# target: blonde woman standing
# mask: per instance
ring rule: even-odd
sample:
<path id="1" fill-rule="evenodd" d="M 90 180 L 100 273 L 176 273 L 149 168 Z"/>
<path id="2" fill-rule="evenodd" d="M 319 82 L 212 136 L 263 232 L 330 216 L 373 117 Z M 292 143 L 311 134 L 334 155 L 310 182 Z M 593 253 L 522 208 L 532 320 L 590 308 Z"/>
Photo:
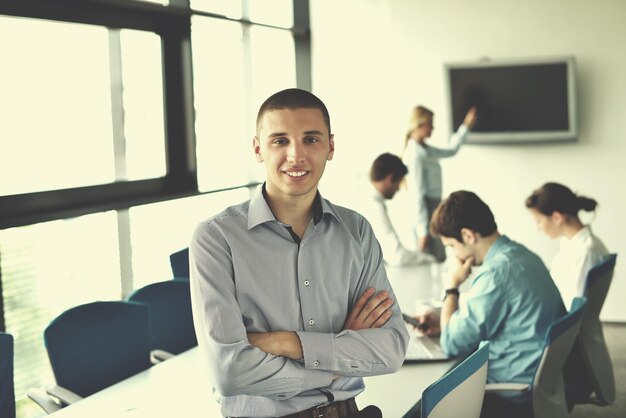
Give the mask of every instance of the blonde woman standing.
<path id="1" fill-rule="evenodd" d="M 420 105 L 413 108 L 405 141 L 403 156 L 403 162 L 408 167 L 407 184 L 411 197 L 416 204 L 415 218 L 413 222 L 414 232 L 418 250 L 431 254 L 440 262 L 446 261 L 445 250 L 440 240 L 429 235 L 428 228 L 432 213 L 441 201 L 442 195 L 442 179 L 440 159 L 454 156 L 464 142 L 467 135 L 476 122 L 476 107 L 471 107 L 467 113 L 463 123 L 451 137 L 447 148 L 440 148 L 429 145 L 425 142 L 431 135 L 434 128 L 433 123 L 434 112 Z"/>

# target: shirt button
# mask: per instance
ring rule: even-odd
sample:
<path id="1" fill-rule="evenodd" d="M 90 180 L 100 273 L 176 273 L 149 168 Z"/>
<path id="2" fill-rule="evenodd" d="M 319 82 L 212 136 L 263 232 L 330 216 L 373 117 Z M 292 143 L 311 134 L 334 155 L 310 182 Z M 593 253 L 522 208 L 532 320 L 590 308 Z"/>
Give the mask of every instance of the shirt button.
<path id="1" fill-rule="evenodd" d="M 320 365 L 319 361 L 316 360 L 314 363 L 315 368 L 316 367 Z"/>
<path id="2" fill-rule="evenodd" d="M 305 286 L 309 286 L 310 283 L 309 280 L 305 280 L 304 283 Z"/>
<path id="3" fill-rule="evenodd" d="M 312 319 L 310 319 L 309 322 L 310 325 L 314 325 L 315 323 L 316 322 Z"/>

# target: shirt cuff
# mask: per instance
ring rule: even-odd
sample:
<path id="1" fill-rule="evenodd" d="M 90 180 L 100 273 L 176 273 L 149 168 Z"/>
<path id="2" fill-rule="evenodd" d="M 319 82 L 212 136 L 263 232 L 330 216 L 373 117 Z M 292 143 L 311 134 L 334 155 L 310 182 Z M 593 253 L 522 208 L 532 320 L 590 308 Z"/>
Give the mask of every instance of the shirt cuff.
<path id="1" fill-rule="evenodd" d="M 333 370 L 334 358 L 335 358 L 334 335 L 329 333 L 303 332 L 298 330 L 297 334 L 300 339 L 303 352 L 303 356 L 305 368 L 309 370 Z"/>

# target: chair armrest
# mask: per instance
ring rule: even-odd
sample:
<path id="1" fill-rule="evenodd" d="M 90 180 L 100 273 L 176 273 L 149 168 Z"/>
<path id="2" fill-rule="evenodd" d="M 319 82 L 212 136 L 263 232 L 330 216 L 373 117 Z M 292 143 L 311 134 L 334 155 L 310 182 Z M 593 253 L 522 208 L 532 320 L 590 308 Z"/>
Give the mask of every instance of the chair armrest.
<path id="1" fill-rule="evenodd" d="M 504 391 L 525 392 L 530 389 L 530 385 L 521 383 L 487 383 L 485 389 L 485 393 L 491 393 Z"/>
<path id="2" fill-rule="evenodd" d="M 83 399 L 82 397 L 67 389 L 61 386 L 57 385 L 51 385 L 46 387 L 47 394 L 52 396 L 60 400 L 62 404 L 69 405 L 77 402 Z"/>
<path id="3" fill-rule="evenodd" d="M 61 409 L 61 405 L 56 402 L 42 389 L 32 389 L 27 392 L 27 396 L 44 410 L 46 414 L 50 414 L 57 411 Z"/>
<path id="4" fill-rule="evenodd" d="M 163 350 L 157 349 L 150 351 L 150 360 L 152 364 L 157 364 L 161 362 L 171 358 L 175 356 L 175 355 L 169 352 Z"/>

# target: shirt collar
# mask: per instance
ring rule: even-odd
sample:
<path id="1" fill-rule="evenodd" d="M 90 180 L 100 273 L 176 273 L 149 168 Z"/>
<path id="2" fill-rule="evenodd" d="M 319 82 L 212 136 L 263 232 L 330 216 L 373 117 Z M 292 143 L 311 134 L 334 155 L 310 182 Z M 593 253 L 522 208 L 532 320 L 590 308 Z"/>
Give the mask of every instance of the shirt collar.
<path id="1" fill-rule="evenodd" d="M 501 235 L 491 246 L 488 251 L 483 261 L 483 264 L 487 263 L 492 258 L 497 254 L 501 247 L 507 245 L 510 241 L 510 239 L 505 235 Z"/>
<path id="2" fill-rule="evenodd" d="M 583 226 L 571 239 L 570 241 L 574 242 L 575 241 L 581 241 L 585 240 L 590 237 L 591 233 L 590 227 L 588 226 Z"/>
<path id="3" fill-rule="evenodd" d="M 250 201 L 248 219 L 248 228 L 249 230 L 260 224 L 272 221 L 277 221 L 270 208 L 265 198 L 265 181 L 263 184 L 258 186 Z M 322 198 L 318 190 L 313 203 L 313 218 L 314 224 L 317 224 L 327 213 L 337 218 L 328 203 Z"/>
<path id="4" fill-rule="evenodd" d="M 380 202 L 385 202 L 385 198 L 381 192 L 370 182 L 371 190 L 371 194 L 374 199 Z"/>

